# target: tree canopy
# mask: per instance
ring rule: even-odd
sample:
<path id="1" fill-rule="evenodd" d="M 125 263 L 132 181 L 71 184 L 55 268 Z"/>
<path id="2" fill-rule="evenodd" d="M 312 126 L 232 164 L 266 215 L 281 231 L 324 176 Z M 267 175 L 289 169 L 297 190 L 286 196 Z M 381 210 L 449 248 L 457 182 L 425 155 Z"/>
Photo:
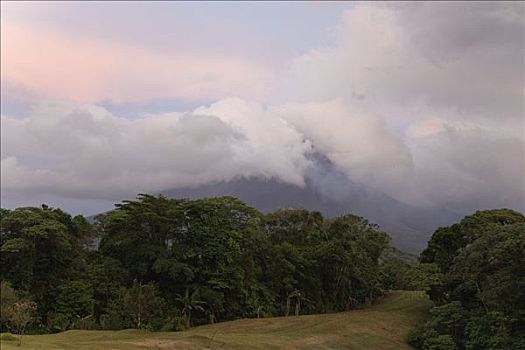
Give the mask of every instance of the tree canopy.
<path id="1" fill-rule="evenodd" d="M 412 344 L 419 349 L 434 349 L 436 343 L 447 342 L 439 349 L 525 349 L 525 264 L 525 217 L 520 213 L 506 209 L 480 211 L 466 217 L 457 224 L 437 230 L 431 238 L 427 248 L 421 255 L 421 260 L 427 268 L 434 270 L 432 274 L 441 276 L 428 285 L 428 293 L 437 306 L 431 310 L 431 320 L 413 331 L 410 338 Z"/>
<path id="2" fill-rule="evenodd" d="M 136 199 L 116 204 L 115 209 L 97 217 L 93 225 L 81 216 L 73 217 L 60 210 L 47 207 L 3 210 L 1 220 L 2 281 L 9 281 L 14 289 L 25 294 L 38 304 L 37 321 L 32 325 L 50 331 L 77 328 L 119 329 L 128 327 L 170 330 L 206 323 L 243 318 L 349 310 L 371 303 L 394 285 L 385 278 L 385 252 L 391 249 L 388 235 L 362 217 L 350 215 L 326 219 L 319 213 L 301 209 L 282 209 L 266 215 L 232 197 L 207 198 L 198 200 L 174 199 L 143 194 Z M 94 238 L 99 244 L 91 244 Z"/>

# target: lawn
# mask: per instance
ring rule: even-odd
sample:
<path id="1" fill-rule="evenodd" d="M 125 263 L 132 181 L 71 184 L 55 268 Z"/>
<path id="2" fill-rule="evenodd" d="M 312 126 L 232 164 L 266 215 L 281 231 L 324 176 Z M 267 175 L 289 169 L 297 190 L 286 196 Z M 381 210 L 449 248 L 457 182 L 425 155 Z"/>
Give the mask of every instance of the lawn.
<path id="1" fill-rule="evenodd" d="M 21 347 L 16 346 L 16 341 L 1 341 L 1 350 L 18 349 L 33 349 L 37 350 L 60 349 L 85 350 L 116 349 L 217 349 L 362 349 L 393 350 L 412 349 L 404 341 L 408 330 L 427 316 L 430 302 L 423 292 L 394 292 L 371 308 L 341 313 L 292 317 L 283 317 L 239 320 L 198 327 L 182 332 L 150 332 L 134 330 L 112 331 L 89 331 L 75 330 L 58 334 L 25 336 Z"/>

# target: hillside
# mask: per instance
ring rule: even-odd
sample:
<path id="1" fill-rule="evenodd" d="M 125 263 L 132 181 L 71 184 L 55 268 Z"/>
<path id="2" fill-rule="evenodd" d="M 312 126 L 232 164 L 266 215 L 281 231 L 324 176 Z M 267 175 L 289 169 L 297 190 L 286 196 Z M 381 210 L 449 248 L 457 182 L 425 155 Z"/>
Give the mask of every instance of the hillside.
<path id="1" fill-rule="evenodd" d="M 165 333 L 155 333 L 132 330 L 116 331 L 71 331 L 50 335 L 26 336 L 21 347 L 17 347 L 15 341 L 2 341 L 2 350 L 17 349 L 52 350 L 65 349 L 85 350 L 106 349 L 266 349 L 364 349 L 391 350 L 412 349 L 403 340 L 411 327 L 426 316 L 430 302 L 422 292 L 410 292 L 404 291 L 393 293 L 377 304 L 369 308 L 342 313 L 282 318 L 246 319 L 193 328 L 189 331 Z"/>
<path id="2" fill-rule="evenodd" d="M 227 182 L 212 183 L 196 187 L 181 188 L 163 191 L 162 194 L 170 198 L 189 198 L 193 199 L 207 197 L 233 196 L 265 213 L 271 212 L 281 208 L 303 208 L 320 212 L 326 217 L 333 217 L 348 214 L 353 214 L 361 216 L 378 225 L 392 237 L 393 244 L 401 250 L 412 253 L 418 253 L 424 248 L 429 237 L 436 228 L 448 225 L 458 220 L 462 215 L 447 209 L 439 207 L 420 207 L 412 206 L 394 199 L 379 191 L 352 183 L 334 170 L 326 170 L 327 165 L 322 169 L 329 174 L 307 175 L 305 180 L 306 184 L 303 188 L 297 186 L 263 178 L 241 178 Z"/>

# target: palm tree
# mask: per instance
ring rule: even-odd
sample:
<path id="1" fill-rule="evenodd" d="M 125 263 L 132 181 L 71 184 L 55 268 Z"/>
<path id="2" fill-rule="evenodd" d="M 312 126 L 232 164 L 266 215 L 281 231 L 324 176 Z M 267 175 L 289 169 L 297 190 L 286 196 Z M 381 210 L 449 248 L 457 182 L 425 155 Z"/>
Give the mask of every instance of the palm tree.
<path id="1" fill-rule="evenodd" d="M 178 295 L 179 296 L 175 299 L 182 304 L 182 314 L 186 324 L 186 328 L 191 328 L 191 314 L 193 310 L 204 311 L 204 309 L 201 305 L 205 304 L 205 302 L 197 299 L 199 298 L 198 289 L 194 290 L 190 295 L 189 287 L 187 287 L 185 291 L 184 296 Z"/>

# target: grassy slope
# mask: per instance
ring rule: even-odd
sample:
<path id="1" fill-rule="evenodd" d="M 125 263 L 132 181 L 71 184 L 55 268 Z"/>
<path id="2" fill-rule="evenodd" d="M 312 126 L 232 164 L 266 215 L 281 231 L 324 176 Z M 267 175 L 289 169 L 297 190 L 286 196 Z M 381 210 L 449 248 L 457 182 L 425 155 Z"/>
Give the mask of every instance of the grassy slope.
<path id="1" fill-rule="evenodd" d="M 155 333 L 134 330 L 114 331 L 71 331 L 50 335 L 25 336 L 21 347 L 17 347 L 14 341 L 2 341 L 2 350 L 17 349 L 72 349 L 76 350 L 115 349 L 237 349 L 364 349 L 391 350 L 412 349 L 403 342 L 407 332 L 415 324 L 426 317 L 430 303 L 422 292 L 395 292 L 376 305 L 366 309 L 334 314 L 312 315 L 283 318 L 247 319 L 194 328 L 185 332 Z"/>

